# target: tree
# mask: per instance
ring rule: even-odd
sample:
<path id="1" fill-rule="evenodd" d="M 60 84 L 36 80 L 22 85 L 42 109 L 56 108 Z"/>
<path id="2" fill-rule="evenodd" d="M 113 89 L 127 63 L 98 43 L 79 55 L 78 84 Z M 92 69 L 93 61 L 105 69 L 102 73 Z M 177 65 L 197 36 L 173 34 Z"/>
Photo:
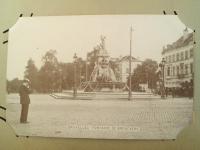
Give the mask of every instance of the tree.
<path id="1" fill-rule="evenodd" d="M 20 80 L 17 78 L 14 79 L 10 81 L 7 80 L 7 92 L 10 93 L 18 93 L 20 85 L 22 84 L 22 80 Z"/>
<path id="2" fill-rule="evenodd" d="M 35 65 L 34 61 L 30 58 L 27 63 L 27 64 L 24 74 L 24 78 L 25 78 L 29 79 L 31 84 L 31 88 L 32 90 L 36 90 L 37 92 L 38 88 L 38 70 L 36 66 Z"/>
<path id="3" fill-rule="evenodd" d="M 142 64 L 137 66 L 137 67 L 134 71 L 133 75 L 131 77 L 132 86 L 132 90 L 138 90 L 140 89 L 139 84 L 143 83 L 147 83 L 149 88 L 151 89 L 155 89 L 157 85 L 156 84 L 158 80 L 159 79 L 157 74 L 156 72 L 158 68 L 158 65 L 156 61 L 150 59 L 146 59 Z M 129 81 L 128 82 L 129 84 Z"/>
<path id="4" fill-rule="evenodd" d="M 46 53 L 42 58 L 43 65 L 41 67 L 39 71 L 39 83 L 40 91 L 43 92 L 57 91 L 59 88 L 61 83 L 60 82 L 60 75 L 61 77 L 59 70 L 59 65 L 58 61 L 56 57 L 56 51 L 54 50 L 50 50 L 46 52 Z"/>
<path id="5" fill-rule="evenodd" d="M 74 82 L 74 64 L 72 63 L 60 63 L 59 65 L 62 71 L 62 89 L 66 89 L 68 90 L 72 89 Z"/>

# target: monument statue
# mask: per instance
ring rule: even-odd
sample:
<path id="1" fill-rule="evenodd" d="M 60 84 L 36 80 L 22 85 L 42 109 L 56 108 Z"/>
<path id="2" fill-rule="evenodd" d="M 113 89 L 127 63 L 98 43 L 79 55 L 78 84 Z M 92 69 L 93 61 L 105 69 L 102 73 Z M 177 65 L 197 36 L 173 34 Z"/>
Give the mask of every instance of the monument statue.
<path id="1" fill-rule="evenodd" d="M 101 41 L 100 45 L 95 48 L 99 51 L 97 51 L 97 57 L 93 71 L 91 75 L 91 81 L 96 82 L 100 82 L 104 83 L 109 82 L 117 82 L 114 72 L 110 66 L 109 61 L 110 61 L 110 57 L 105 47 L 105 36 L 101 36 Z"/>
<path id="2" fill-rule="evenodd" d="M 94 67 L 92 72 L 90 75 L 89 81 L 83 82 L 82 87 L 84 90 L 85 91 L 102 91 L 110 89 L 112 91 L 117 88 L 117 89 L 121 89 L 125 86 L 124 83 L 118 81 L 114 72 L 110 65 L 110 57 L 106 48 L 105 40 L 106 38 L 105 36 L 101 36 L 101 40 L 100 44 L 98 44 L 90 54 L 92 56 L 95 58 L 94 61 Z"/>

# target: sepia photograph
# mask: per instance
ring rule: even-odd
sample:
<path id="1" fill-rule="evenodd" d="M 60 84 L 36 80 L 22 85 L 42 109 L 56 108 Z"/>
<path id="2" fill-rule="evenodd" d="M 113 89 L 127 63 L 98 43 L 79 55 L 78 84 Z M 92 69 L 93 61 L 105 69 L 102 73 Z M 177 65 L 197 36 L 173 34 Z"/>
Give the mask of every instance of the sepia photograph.
<path id="1" fill-rule="evenodd" d="M 7 107 L 6 114 L 7 122 L 18 136 L 30 136 L 72 138 L 119 139 L 176 139 L 179 133 L 191 123 L 193 119 L 194 67 L 194 31 L 187 26 L 179 19 L 177 15 L 82 15 L 78 16 L 74 16 L 54 16 L 20 17 L 9 31 L 7 61 Z"/>

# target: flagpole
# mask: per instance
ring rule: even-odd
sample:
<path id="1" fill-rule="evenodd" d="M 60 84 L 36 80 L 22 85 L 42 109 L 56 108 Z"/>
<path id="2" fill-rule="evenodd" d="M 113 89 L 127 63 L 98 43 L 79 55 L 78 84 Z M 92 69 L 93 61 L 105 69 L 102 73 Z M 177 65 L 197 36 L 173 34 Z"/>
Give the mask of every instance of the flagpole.
<path id="1" fill-rule="evenodd" d="M 130 50 L 129 63 L 129 98 L 127 99 L 131 100 L 132 96 L 132 92 L 131 88 L 132 90 L 131 83 L 131 75 L 132 61 L 132 25 L 130 28 Z"/>

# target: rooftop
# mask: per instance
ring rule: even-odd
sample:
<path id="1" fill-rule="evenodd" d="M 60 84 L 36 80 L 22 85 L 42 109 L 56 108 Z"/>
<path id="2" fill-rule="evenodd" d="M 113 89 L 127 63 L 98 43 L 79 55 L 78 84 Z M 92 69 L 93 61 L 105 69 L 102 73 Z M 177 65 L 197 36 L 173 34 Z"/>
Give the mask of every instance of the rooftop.
<path id="1" fill-rule="evenodd" d="M 125 56 L 119 59 L 121 60 L 118 61 L 122 62 L 120 61 L 129 61 L 130 57 L 128 54 L 127 56 Z M 136 61 L 140 62 L 142 61 L 138 59 L 132 56 L 132 58 L 131 56 L 132 61 Z"/>
<path id="2" fill-rule="evenodd" d="M 187 27 L 185 30 L 184 28 L 183 34 L 179 39 L 171 44 L 169 44 L 163 47 L 163 49 L 162 54 L 163 54 L 169 51 L 173 50 L 189 45 L 194 39 L 193 32 L 189 33 Z"/>

